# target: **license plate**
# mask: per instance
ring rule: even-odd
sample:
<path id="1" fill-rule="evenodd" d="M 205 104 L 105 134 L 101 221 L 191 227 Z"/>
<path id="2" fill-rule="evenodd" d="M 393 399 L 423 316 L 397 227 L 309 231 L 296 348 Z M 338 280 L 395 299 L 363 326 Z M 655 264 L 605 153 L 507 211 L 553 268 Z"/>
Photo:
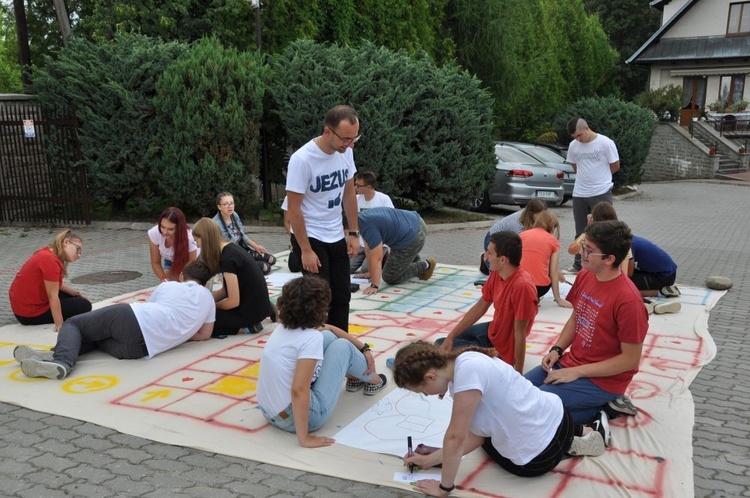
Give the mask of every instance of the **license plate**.
<path id="1" fill-rule="evenodd" d="M 556 193 L 552 191 L 536 191 L 536 197 L 539 198 L 545 198 L 556 199 L 557 197 Z"/>

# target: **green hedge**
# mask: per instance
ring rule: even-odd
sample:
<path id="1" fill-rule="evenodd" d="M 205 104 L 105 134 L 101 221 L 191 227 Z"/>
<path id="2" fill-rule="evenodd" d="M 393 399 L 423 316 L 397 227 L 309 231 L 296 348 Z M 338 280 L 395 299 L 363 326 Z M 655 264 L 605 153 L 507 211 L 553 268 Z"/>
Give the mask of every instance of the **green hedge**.
<path id="1" fill-rule="evenodd" d="M 495 158 L 492 135 L 492 98 L 480 85 L 479 81 L 452 63 L 438 68 L 428 56 L 411 56 L 402 51 L 394 52 L 367 43 L 357 48 L 324 45 L 299 40 L 272 61 L 274 77 L 270 90 L 291 146 L 296 149 L 322 132 L 322 121 L 326 111 L 337 104 L 350 104 L 360 114 L 362 139 L 356 145 L 355 158 L 358 170 L 371 170 L 377 173 L 379 188 L 390 195 L 414 200 L 420 207 L 432 207 L 447 204 L 462 204 L 485 189 L 494 175 Z"/>
<path id="2" fill-rule="evenodd" d="M 157 96 L 154 102 L 159 128 L 154 141 L 161 148 L 154 166 L 159 173 L 159 184 L 162 190 L 189 210 L 207 214 L 215 210 L 215 197 L 217 193 L 227 190 L 240 197 L 246 206 L 257 200 L 253 180 L 258 177 L 260 152 L 259 133 L 267 75 L 267 69 L 256 52 L 240 52 L 232 48 L 224 48 L 216 39 L 210 38 L 194 43 L 184 57 L 169 66 L 157 83 Z"/>
<path id="3" fill-rule="evenodd" d="M 66 48 L 61 50 L 56 59 L 48 59 L 44 68 L 34 70 L 31 93 L 36 93 L 45 110 L 53 115 L 69 115 L 72 111 L 81 121 L 79 133 L 84 164 L 87 168 L 91 195 L 97 203 L 113 203 L 121 211 L 130 199 L 150 200 L 160 195 L 152 166 L 158 150 L 153 147 L 153 138 L 157 131 L 152 100 L 155 94 L 156 81 L 169 65 L 187 50 L 187 46 L 176 43 L 165 43 L 142 35 L 116 35 L 111 42 L 96 44 L 81 38 L 71 38 Z"/>

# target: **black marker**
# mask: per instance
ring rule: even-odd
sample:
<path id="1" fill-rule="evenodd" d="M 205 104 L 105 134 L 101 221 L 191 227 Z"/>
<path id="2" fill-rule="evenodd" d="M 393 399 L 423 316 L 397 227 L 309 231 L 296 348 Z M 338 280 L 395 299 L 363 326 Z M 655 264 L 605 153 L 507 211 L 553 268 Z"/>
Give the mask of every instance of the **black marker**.
<path id="1" fill-rule="evenodd" d="M 407 440 L 408 451 L 407 454 L 410 457 L 414 456 L 412 442 L 412 437 L 408 435 Z M 413 473 L 415 465 L 414 464 L 414 463 L 409 462 L 409 467 L 410 473 Z"/>

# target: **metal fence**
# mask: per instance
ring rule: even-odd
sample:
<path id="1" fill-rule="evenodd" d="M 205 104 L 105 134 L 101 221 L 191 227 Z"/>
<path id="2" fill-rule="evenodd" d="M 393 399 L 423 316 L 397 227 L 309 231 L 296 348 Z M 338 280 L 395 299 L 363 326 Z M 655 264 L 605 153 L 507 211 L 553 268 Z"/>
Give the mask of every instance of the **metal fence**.
<path id="1" fill-rule="evenodd" d="M 78 123 L 76 118 L 60 119 L 50 119 L 44 116 L 39 105 L 27 97 L 11 99 L 6 98 L 0 99 L 0 223 L 12 223 L 18 221 L 37 223 L 70 224 L 91 223 L 91 218 L 85 167 L 80 164 L 81 150 L 77 135 Z"/>

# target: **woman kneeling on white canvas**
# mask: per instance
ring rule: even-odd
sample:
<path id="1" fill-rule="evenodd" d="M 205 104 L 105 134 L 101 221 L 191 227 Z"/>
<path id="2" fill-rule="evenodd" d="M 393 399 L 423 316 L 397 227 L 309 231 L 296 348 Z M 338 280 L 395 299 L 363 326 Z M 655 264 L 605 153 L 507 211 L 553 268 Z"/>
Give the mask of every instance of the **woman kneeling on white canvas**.
<path id="1" fill-rule="evenodd" d="M 394 365 L 394 380 L 398 386 L 417 393 L 444 396 L 449 390 L 453 400 L 451 420 L 444 437 L 443 448 L 427 454 L 420 454 L 420 447 L 413 456 L 404 456 L 404 462 L 426 468 L 442 464 L 441 480 L 423 480 L 416 483 L 416 490 L 431 496 L 448 496 L 455 486 L 455 481 L 462 456 L 481 446 L 489 457 L 510 473 L 522 477 L 535 477 L 552 470 L 566 454 L 578 456 L 598 456 L 604 453 L 610 430 L 605 421 L 597 420 L 592 428 L 574 424 L 570 415 L 556 395 L 539 390 L 507 364 L 498 358 L 495 349 L 469 348 L 444 352 L 438 347 L 425 342 L 416 342 L 403 347 L 396 355 Z"/>

